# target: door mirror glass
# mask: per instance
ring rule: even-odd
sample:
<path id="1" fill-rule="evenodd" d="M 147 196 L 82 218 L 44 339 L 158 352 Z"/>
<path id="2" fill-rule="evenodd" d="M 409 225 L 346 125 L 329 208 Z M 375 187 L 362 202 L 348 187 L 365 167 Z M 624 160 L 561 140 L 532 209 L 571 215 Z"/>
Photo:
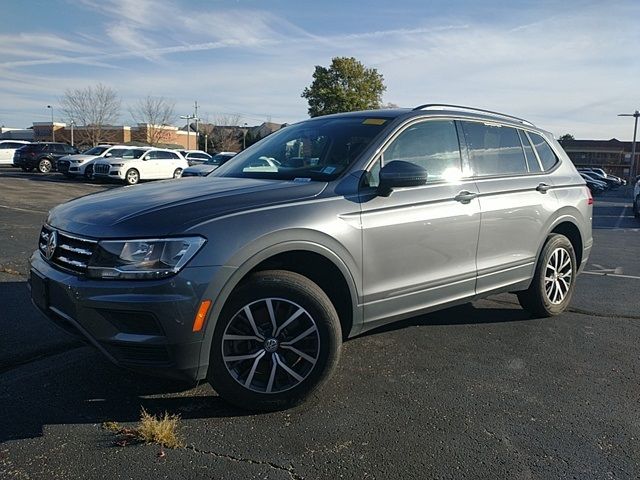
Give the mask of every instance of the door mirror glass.
<path id="1" fill-rule="evenodd" d="M 105 159 L 106 158 L 112 157 L 112 153 L 106 153 L 105 155 Z"/>
<path id="2" fill-rule="evenodd" d="M 389 196 L 391 191 L 395 188 L 421 186 L 427 183 L 428 177 L 427 171 L 422 167 L 413 163 L 401 160 L 393 160 L 380 169 L 379 178 L 378 193 L 382 196 Z"/>

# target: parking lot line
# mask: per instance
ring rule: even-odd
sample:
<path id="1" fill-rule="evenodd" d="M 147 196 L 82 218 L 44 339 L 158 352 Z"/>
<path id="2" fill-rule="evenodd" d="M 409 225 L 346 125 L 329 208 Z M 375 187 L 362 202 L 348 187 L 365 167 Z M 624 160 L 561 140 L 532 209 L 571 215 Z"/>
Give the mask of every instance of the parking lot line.
<path id="1" fill-rule="evenodd" d="M 10 209 L 20 211 L 32 213 L 42 214 L 46 214 L 48 212 L 38 210 L 28 209 L 17 207 L 8 206 L 4 205 L 0 205 L 0 208 Z"/>
<path id="2" fill-rule="evenodd" d="M 623 278 L 635 279 L 640 280 L 640 276 L 621 274 L 603 272 L 593 271 L 584 271 L 581 273 L 590 275 L 607 276 Z"/>

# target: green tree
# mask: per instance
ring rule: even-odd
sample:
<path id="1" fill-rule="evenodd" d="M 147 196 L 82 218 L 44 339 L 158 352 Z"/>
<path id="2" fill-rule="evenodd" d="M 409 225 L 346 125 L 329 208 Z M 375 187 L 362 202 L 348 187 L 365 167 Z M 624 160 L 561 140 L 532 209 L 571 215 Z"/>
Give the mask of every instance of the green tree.
<path id="1" fill-rule="evenodd" d="M 573 135 L 568 133 L 563 135 L 558 138 L 558 142 L 561 143 L 565 141 L 575 140 L 573 139 L 575 139 Z"/>
<path id="2" fill-rule="evenodd" d="M 383 76 L 374 68 L 367 68 L 353 57 L 334 57 L 329 68 L 316 66 L 313 76 L 313 80 L 310 86 L 304 89 L 301 96 L 307 99 L 309 105 L 308 114 L 313 117 L 341 112 L 380 108 L 383 93 L 386 89 L 383 80 Z"/>

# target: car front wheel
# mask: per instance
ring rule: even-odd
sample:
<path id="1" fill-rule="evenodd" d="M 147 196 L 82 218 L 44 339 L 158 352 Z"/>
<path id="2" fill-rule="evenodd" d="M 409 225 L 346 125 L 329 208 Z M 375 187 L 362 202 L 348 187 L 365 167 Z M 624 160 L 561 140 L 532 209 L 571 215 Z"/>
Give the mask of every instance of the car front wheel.
<path id="1" fill-rule="evenodd" d="M 577 271 L 577 267 L 575 253 L 572 245 L 568 238 L 560 234 L 553 234 L 548 237 L 540 255 L 530 287 L 526 290 L 517 293 L 518 299 L 522 307 L 537 316 L 548 317 L 560 314 L 568 307 L 574 290 Z"/>
<path id="2" fill-rule="evenodd" d="M 213 336 L 208 379 L 216 391 L 227 401 L 244 409 L 259 411 L 271 411 L 293 407 L 308 398 L 329 378 L 339 359 L 342 338 L 339 318 L 333 305 L 323 290 L 306 277 L 292 272 L 275 270 L 255 273 L 235 290 L 224 307 Z"/>
<path id="3" fill-rule="evenodd" d="M 134 185 L 138 183 L 140 179 L 139 174 L 139 172 L 135 169 L 130 169 L 126 172 L 125 176 L 125 180 L 128 185 Z"/>
<path id="4" fill-rule="evenodd" d="M 176 168 L 173 174 L 173 178 L 176 179 L 181 177 L 182 175 L 183 169 L 181 168 Z"/>
<path id="5" fill-rule="evenodd" d="M 85 168 L 84 173 L 84 177 L 88 180 L 92 180 L 94 177 L 94 170 L 93 165 L 89 165 Z"/>

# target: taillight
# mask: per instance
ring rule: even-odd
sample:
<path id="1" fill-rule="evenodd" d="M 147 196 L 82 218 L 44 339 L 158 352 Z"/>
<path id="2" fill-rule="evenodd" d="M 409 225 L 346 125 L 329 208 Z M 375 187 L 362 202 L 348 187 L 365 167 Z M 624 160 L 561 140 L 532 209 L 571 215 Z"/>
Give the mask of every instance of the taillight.
<path id="1" fill-rule="evenodd" d="M 585 187 L 587 191 L 588 203 L 588 205 L 593 205 L 594 202 L 593 197 L 591 191 L 588 187 Z"/>

